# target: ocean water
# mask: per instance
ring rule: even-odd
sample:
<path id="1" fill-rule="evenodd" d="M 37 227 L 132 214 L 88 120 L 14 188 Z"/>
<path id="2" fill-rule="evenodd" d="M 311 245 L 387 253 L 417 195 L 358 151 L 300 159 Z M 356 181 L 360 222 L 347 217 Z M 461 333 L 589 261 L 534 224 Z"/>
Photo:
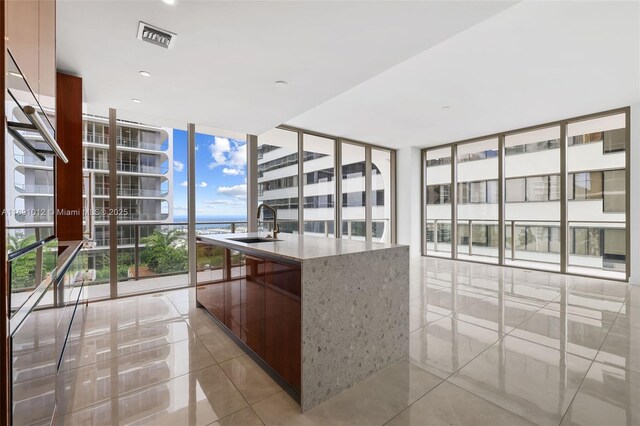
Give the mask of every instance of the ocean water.
<path id="1" fill-rule="evenodd" d="M 203 222 L 246 222 L 247 220 L 246 215 L 242 216 L 200 216 L 196 215 L 196 223 Z M 174 222 L 187 222 L 188 219 L 186 215 L 175 215 L 174 218 Z"/>

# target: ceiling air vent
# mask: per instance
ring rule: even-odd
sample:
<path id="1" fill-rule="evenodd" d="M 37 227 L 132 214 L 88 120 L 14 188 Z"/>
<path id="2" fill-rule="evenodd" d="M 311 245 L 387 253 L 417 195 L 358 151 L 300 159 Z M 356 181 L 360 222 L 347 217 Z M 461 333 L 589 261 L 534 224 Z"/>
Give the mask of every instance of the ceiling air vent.
<path id="1" fill-rule="evenodd" d="M 159 28 L 141 21 L 140 20 L 137 37 L 140 40 L 168 49 L 172 48 L 175 43 L 176 34 Z"/>

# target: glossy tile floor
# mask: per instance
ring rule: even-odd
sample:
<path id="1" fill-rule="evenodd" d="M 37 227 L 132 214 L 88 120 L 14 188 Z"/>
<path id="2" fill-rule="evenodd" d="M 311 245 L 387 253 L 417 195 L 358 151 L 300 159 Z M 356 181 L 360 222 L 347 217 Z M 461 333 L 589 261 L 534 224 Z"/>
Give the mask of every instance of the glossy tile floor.
<path id="1" fill-rule="evenodd" d="M 188 290 L 89 304 L 83 336 L 69 350 L 76 358 L 72 367 L 58 375 L 63 397 L 54 424 L 255 425 L 301 424 L 306 425 L 514 425 L 526 424 L 561 425 L 640 425 L 640 289 L 616 282 L 439 259 L 421 258 L 412 260 L 410 352 L 406 360 L 388 368 L 303 415 L 298 405 L 202 312 L 194 307 L 194 291 Z M 37 386 L 26 381 L 23 392 L 37 392 Z"/>

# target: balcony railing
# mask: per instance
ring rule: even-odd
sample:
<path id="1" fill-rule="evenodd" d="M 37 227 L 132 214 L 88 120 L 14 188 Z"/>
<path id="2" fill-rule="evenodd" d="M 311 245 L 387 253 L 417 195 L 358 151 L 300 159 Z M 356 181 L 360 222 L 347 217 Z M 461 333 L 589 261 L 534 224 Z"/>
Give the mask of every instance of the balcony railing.
<path id="1" fill-rule="evenodd" d="M 154 142 L 148 142 L 140 141 L 139 139 L 129 138 L 118 136 L 116 139 L 116 143 L 118 146 L 144 149 L 156 151 L 162 151 L 162 145 Z M 84 132 L 84 141 L 97 144 L 108 145 L 109 143 L 109 139 L 108 135 L 96 134 L 88 132 Z"/>
<path id="2" fill-rule="evenodd" d="M 48 185 L 26 184 L 20 184 L 16 183 L 15 186 L 16 190 L 21 193 L 35 193 L 40 194 L 53 195 L 54 189 L 54 185 Z"/>
<path id="3" fill-rule="evenodd" d="M 118 247 L 118 281 L 132 281 L 188 274 L 187 223 L 181 222 L 166 224 L 159 224 L 149 233 L 149 224 L 119 225 L 118 231 L 127 235 L 118 237 L 118 245 L 127 247 Z M 196 248 L 197 268 L 199 274 L 209 271 L 216 271 L 222 269 L 222 251 L 212 250 L 210 245 L 200 245 Z M 196 224 L 196 236 L 242 232 L 246 232 L 247 222 L 219 222 L 202 222 Z M 106 250 L 109 246 L 109 239 L 107 235 L 102 235 L 94 240 L 96 249 L 102 248 Z M 97 271 L 97 277 L 106 275 L 107 271 Z M 149 235 L 143 237 L 140 232 L 144 228 Z M 108 263 L 103 266 L 108 269 Z"/>
<path id="4" fill-rule="evenodd" d="M 18 164 L 29 165 L 41 166 L 52 167 L 53 165 L 53 157 L 49 156 L 45 156 L 45 161 L 42 161 L 37 158 L 33 156 L 18 154 L 14 154 L 14 159 Z"/>
<path id="5" fill-rule="evenodd" d="M 144 197 L 166 197 L 168 194 L 168 190 L 154 190 L 150 189 L 128 188 L 118 188 L 117 195 L 127 197 L 127 196 Z M 109 196 L 109 188 L 105 187 L 94 187 L 94 195 L 103 196 Z"/>
<path id="6" fill-rule="evenodd" d="M 130 196 L 153 197 L 164 197 L 168 195 L 168 190 L 138 189 L 140 188 L 118 188 L 117 193 L 120 196 Z"/>
<path id="7" fill-rule="evenodd" d="M 119 171 L 127 172 L 146 173 L 160 173 L 165 174 L 168 170 L 168 166 L 151 166 L 134 164 L 122 163 L 117 163 L 116 168 Z"/>
<path id="8" fill-rule="evenodd" d="M 168 172 L 168 166 L 152 166 L 135 164 L 123 163 L 116 163 L 116 171 L 126 172 L 141 173 L 164 174 Z M 98 170 L 109 170 L 108 162 L 94 161 L 89 161 L 85 163 L 85 168 L 89 169 Z"/>
<path id="9" fill-rule="evenodd" d="M 544 220 L 505 220 L 504 244 L 506 260 L 512 262 L 524 262 L 556 265 L 560 264 L 560 221 Z M 624 270 L 625 255 L 614 255 L 603 252 L 604 242 L 600 240 L 600 231 L 609 230 L 624 230 L 626 225 L 624 221 L 568 221 L 569 237 L 569 257 L 568 266 L 615 271 Z M 499 224 L 498 220 L 482 219 L 466 219 L 457 221 L 458 229 L 458 256 L 463 256 L 491 258 L 496 262 L 500 243 L 499 238 Z M 440 253 L 447 255 L 451 253 L 451 219 L 426 220 L 426 235 L 427 252 L 434 254 Z M 589 244 L 585 241 L 575 241 L 573 231 L 578 229 L 596 230 L 598 235 L 590 251 L 584 248 L 582 254 L 577 246 Z"/>
<path id="10" fill-rule="evenodd" d="M 85 162 L 84 168 L 95 170 L 109 170 L 109 167 L 108 162 L 104 161 L 105 162 L 101 161 L 89 160 Z"/>
<path id="11" fill-rule="evenodd" d="M 15 217 L 16 221 L 22 223 L 53 223 L 54 217 L 52 214 L 24 214 L 16 213 L 14 217 Z"/>

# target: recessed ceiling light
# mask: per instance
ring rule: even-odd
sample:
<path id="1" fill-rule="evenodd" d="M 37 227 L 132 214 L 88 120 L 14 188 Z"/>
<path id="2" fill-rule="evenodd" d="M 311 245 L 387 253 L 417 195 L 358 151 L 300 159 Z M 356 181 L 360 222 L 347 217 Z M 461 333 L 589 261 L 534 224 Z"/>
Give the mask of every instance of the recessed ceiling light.
<path id="1" fill-rule="evenodd" d="M 147 71 L 139 71 L 139 74 L 142 76 L 146 77 L 150 77 L 151 75 L 151 73 Z"/>
<path id="2" fill-rule="evenodd" d="M 274 83 L 274 85 L 277 87 L 283 87 L 287 86 L 288 83 L 287 82 L 282 80 L 279 80 Z"/>
<path id="3" fill-rule="evenodd" d="M 175 0 L 162 0 L 165 4 L 173 6 L 174 5 L 176 5 L 177 1 Z"/>
<path id="4" fill-rule="evenodd" d="M 141 103 L 141 100 L 139 99 L 134 98 L 133 97 L 132 102 L 137 103 Z"/>
<path id="5" fill-rule="evenodd" d="M 443 106 L 442 109 L 451 109 L 451 106 Z"/>

